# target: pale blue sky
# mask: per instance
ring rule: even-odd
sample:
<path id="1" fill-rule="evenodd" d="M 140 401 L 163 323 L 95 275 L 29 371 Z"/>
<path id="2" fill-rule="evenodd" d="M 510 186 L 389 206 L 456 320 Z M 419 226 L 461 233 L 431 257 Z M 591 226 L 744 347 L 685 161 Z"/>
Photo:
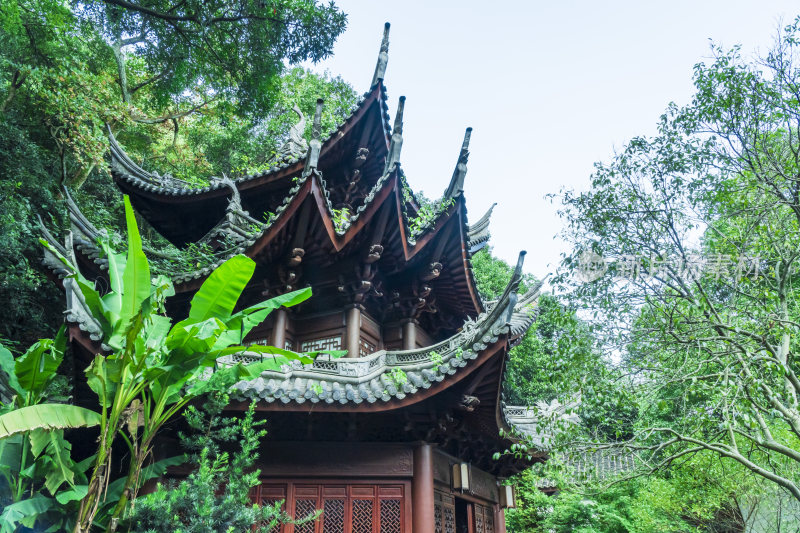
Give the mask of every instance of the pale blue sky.
<path id="1" fill-rule="evenodd" d="M 568 1 L 554 2 L 394 1 L 336 0 L 349 16 L 348 29 L 336 44 L 334 57 L 314 68 L 340 75 L 361 92 L 368 90 L 385 21 L 392 22 L 387 79 L 392 118 L 399 95 L 406 95 L 402 165 L 413 187 L 433 198 L 440 197 L 452 174 L 465 127 L 474 127 L 465 193 L 471 221 L 476 221 L 493 202 L 498 202 L 491 225 L 494 253 L 512 263 L 520 249 L 527 249 L 526 271 L 541 277 L 555 269 L 565 246 L 555 237 L 561 226 L 556 206 L 544 197 L 565 188 L 586 189 L 594 161 L 607 160 L 633 136 L 654 133 L 658 118 L 669 102 L 686 103 L 691 96 L 692 65 L 709 57 L 709 38 L 726 46 L 742 44 L 745 51 L 766 50 L 781 20 L 789 23 L 800 11 L 798 3 L 785 1 Z"/>

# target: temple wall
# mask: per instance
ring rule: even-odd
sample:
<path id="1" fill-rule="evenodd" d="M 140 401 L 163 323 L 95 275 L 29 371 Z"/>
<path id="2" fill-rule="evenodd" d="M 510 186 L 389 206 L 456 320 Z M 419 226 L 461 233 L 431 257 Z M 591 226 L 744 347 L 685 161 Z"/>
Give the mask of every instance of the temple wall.
<path id="1" fill-rule="evenodd" d="M 443 453 L 432 445 L 379 443 L 271 442 L 262 447 L 258 466 L 261 471 L 261 484 L 253 489 L 251 496 L 256 502 L 271 503 L 284 499 L 284 509 L 297 519 L 321 509 L 323 513 L 319 520 L 296 526 L 284 525 L 274 533 L 462 533 L 505 533 L 499 502 L 498 482 L 492 475 L 471 467 L 471 489 L 463 492 L 452 488 L 452 465 L 460 462 L 457 458 Z"/>

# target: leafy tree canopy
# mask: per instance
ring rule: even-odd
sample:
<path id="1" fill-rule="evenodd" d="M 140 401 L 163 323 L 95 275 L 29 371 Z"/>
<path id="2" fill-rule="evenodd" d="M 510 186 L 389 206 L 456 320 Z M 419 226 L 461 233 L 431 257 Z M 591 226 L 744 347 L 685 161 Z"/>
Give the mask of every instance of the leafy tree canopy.
<path id="1" fill-rule="evenodd" d="M 210 176 L 231 175 L 268 168 L 271 159 L 297 118 L 290 110 L 296 104 L 306 116 L 312 115 L 316 98 L 324 97 L 323 134 L 349 114 L 357 95 L 343 79 L 311 73 L 293 64 L 327 57 L 347 18 L 333 3 L 324 4 L 311 0 L 284 0 L 268 2 L 72 2 L 65 0 L 11 0 L 0 3 L 0 170 L 6 178 L 0 182 L 0 242 L 6 252 L 0 258 L 0 300 L 12 303 L 0 309 L 0 337 L 25 345 L 54 333 L 53 325 L 60 322 L 59 292 L 40 272 L 41 251 L 36 240 L 39 215 L 53 228 L 66 225 L 62 186 L 68 186 L 79 205 L 99 228 L 118 233 L 123 218 L 121 197 L 109 177 L 106 158 L 109 126 L 133 157 L 147 169 L 170 174 L 191 184 L 203 184 Z M 157 242 L 159 237 L 143 227 L 144 238 Z"/>

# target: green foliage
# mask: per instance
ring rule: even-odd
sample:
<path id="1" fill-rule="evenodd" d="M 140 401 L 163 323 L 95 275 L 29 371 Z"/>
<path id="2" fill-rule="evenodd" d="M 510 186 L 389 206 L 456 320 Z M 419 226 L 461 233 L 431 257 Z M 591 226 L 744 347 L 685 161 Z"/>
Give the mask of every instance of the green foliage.
<path id="1" fill-rule="evenodd" d="M 5 252 L 0 259 L 0 300 L 9 304 L 0 308 L 0 336 L 24 346 L 56 332 L 51 327 L 60 321 L 60 291 L 41 274 L 37 215 L 52 229 L 66 227 L 62 186 L 71 187 L 76 201 L 100 229 L 108 230 L 113 241 L 124 217 L 120 195 L 109 178 L 106 160 L 108 125 L 139 163 L 149 170 L 169 173 L 190 183 L 205 184 L 208 176 L 264 170 L 295 119 L 289 111 L 295 101 L 307 116 L 312 116 L 316 97 L 326 98 L 322 129 L 327 132 L 347 115 L 358 97 L 342 79 L 313 74 L 299 67 L 287 68 L 284 63 L 325 58 L 345 24 L 345 17 L 334 4 L 286 1 L 241 4 L 242 21 L 225 20 L 239 4 L 225 1 L 184 3 L 169 16 L 186 19 L 166 21 L 160 11 L 166 4 L 147 2 L 153 13 L 143 14 L 137 1 L 121 6 L 108 2 L 56 0 L 11 0 L 0 4 L 0 170 L 8 179 L 0 181 L 0 242 Z M 190 270 L 189 263 L 206 266 L 216 261 L 201 249 L 185 258 L 173 256 L 162 260 L 164 271 L 178 263 L 178 272 Z M 144 238 L 158 254 L 168 245 L 150 230 L 144 230 Z M 197 34 L 198 17 L 209 17 L 207 29 Z M 180 37 L 175 28 L 184 26 L 189 33 Z"/>
<path id="2" fill-rule="evenodd" d="M 437 202 L 420 201 L 420 206 L 414 217 L 409 218 L 408 224 L 411 236 L 417 236 L 421 234 L 432 225 L 436 221 L 440 214 L 444 212 L 455 204 L 455 200 L 451 198 L 446 199 L 442 199 Z M 419 199 L 425 197 L 420 194 L 416 197 Z"/>
<path id="3" fill-rule="evenodd" d="M 517 486 L 518 507 L 506 512 L 508 530 L 521 533 L 568 532 L 575 531 L 604 533 L 611 532 L 635 533 L 725 531 L 737 531 L 744 527 L 745 519 L 736 506 L 745 501 L 736 499 L 752 487 L 753 478 L 740 469 L 730 469 L 711 454 L 700 454 L 685 464 L 677 465 L 669 473 L 618 481 L 612 485 L 613 478 L 593 481 L 576 486 L 564 481 L 564 477 L 545 468 L 540 473 L 529 469 L 511 480 Z M 551 486 L 553 481 L 545 481 L 548 474 L 562 481 L 561 488 L 555 495 L 544 494 L 537 485 Z"/>
<path id="4" fill-rule="evenodd" d="M 798 364 L 798 307 L 797 272 L 800 265 L 800 188 L 798 180 L 797 93 L 800 71 L 797 63 L 800 28 L 797 21 L 785 28 L 764 58 L 748 59 L 739 50 L 714 47 L 712 61 L 694 66 L 695 95 L 687 106 L 670 105 L 660 120 L 656 136 L 635 138 L 608 163 L 597 164 L 588 192 L 563 192 L 564 237 L 573 246 L 556 281 L 575 307 L 582 309 L 607 351 L 616 357 L 624 371 L 602 394 L 584 395 L 584 401 L 596 405 L 599 412 L 614 403 L 634 404 L 638 413 L 623 444 L 645 454 L 654 465 L 666 468 L 679 458 L 705 450 L 778 485 L 800 502 L 800 426 Z M 602 257 L 609 271 L 586 279 L 587 251 Z"/>
<path id="5" fill-rule="evenodd" d="M 276 523 L 289 521 L 289 517 L 281 510 L 282 502 L 261 506 L 252 504 L 249 497 L 250 489 L 259 483 L 259 471 L 252 468 L 258 456 L 259 441 L 267 432 L 256 428 L 262 424 L 254 421 L 254 402 L 242 418 L 224 417 L 221 412 L 229 403 L 228 389 L 232 382 L 227 376 L 212 376 L 214 386 L 203 405 L 202 411 L 190 405 L 184 414 L 191 431 L 182 436 L 182 444 L 191 454 L 194 471 L 182 481 L 158 485 L 156 491 L 138 499 L 129 520 L 132 532 L 181 531 L 213 533 L 219 531 L 242 532 L 250 531 L 253 524 L 260 524 L 259 531 L 269 531 Z M 222 446 L 229 447 L 236 440 L 238 445 L 232 454 L 222 450 Z"/>
<path id="6" fill-rule="evenodd" d="M 344 207 L 340 209 L 332 209 L 333 221 L 334 227 L 337 232 L 341 232 L 345 231 L 350 224 L 350 213 L 348 207 Z"/>
<path id="7" fill-rule="evenodd" d="M 540 297 L 534 310 L 535 320 L 518 345 L 511 350 L 505 376 L 505 395 L 507 403 L 514 405 L 533 405 L 539 401 L 550 401 L 560 396 L 569 398 L 579 391 L 598 387 L 604 380 L 606 370 L 595 348 L 593 334 L 586 324 L 554 297 L 543 293 Z M 501 296 L 513 274 L 513 268 L 504 261 L 492 256 L 490 250 L 484 248 L 472 257 L 473 272 L 478 289 L 485 301 L 496 300 Z M 535 278 L 525 274 L 519 291 L 524 294 L 535 282 Z"/>
<path id="8" fill-rule="evenodd" d="M 38 338 L 55 334 L 54 324 L 59 324 L 61 308 L 50 303 L 61 300 L 60 290 L 42 275 L 37 267 L 40 261 L 41 250 L 36 239 L 37 227 L 36 214 L 50 220 L 46 213 L 58 202 L 54 188 L 44 185 L 52 181 L 47 154 L 31 139 L 26 131 L 0 119 L 0 173 L 8 178 L 0 181 L 0 246 L 5 251 L 0 256 L 0 301 L 5 302 L 0 311 L 0 336 L 13 340 L 23 346 L 29 345 Z"/>
<path id="9" fill-rule="evenodd" d="M 443 356 L 436 351 L 432 351 L 430 354 L 430 359 L 433 364 L 432 369 L 433 372 L 438 372 L 439 369 L 443 362 Z"/>
<path id="10" fill-rule="evenodd" d="M 129 446 L 130 464 L 126 482 L 118 504 L 110 513 L 108 527 L 112 528 L 139 486 L 140 473 L 159 429 L 191 400 L 209 391 L 213 385 L 200 377 L 205 369 L 214 366 L 220 356 L 245 351 L 261 353 L 270 356 L 266 360 L 247 366 L 239 364 L 216 371 L 233 379 L 252 378 L 267 368 L 276 369 L 290 358 L 310 362 L 311 358 L 281 349 L 263 346 L 243 347 L 243 338 L 275 308 L 298 304 L 310 296 L 310 289 L 293 292 L 234 312 L 238 300 L 254 271 L 256 263 L 243 255 L 234 256 L 215 270 L 193 296 L 187 318 L 173 325 L 171 319 L 162 314 L 165 299 L 175 293 L 171 283 L 164 275 L 151 279 L 149 264 L 142 250 L 142 243 L 130 203 L 125 197 L 125 210 L 128 229 L 128 257 L 115 252 L 107 242 L 101 243 L 108 261 L 109 289 L 104 295 L 49 244 L 42 242 L 72 273 L 69 278 L 81 292 L 88 310 L 102 329 L 104 342 L 113 350 L 109 355 L 98 354 L 86 371 L 88 385 L 97 395 L 101 411 L 99 443 L 87 493 L 81 501 L 77 527 L 86 530 L 94 520 L 97 506 L 104 494 L 103 474 L 108 468 L 112 444 L 119 437 Z M 142 421 L 142 425 L 129 423 L 131 419 Z"/>
<path id="11" fill-rule="evenodd" d="M 397 387 L 401 387 L 408 382 L 408 378 L 406 372 L 399 368 L 394 368 L 389 371 L 389 375 L 391 379 Z"/>
<path id="12" fill-rule="evenodd" d="M 318 4 L 315 0 L 256 2 L 233 2 L 229 0 L 191 1 L 178 4 L 167 2 L 77 2 L 75 11 L 91 24 L 120 55 L 135 54 L 135 61 L 118 63 L 128 70 L 127 99 L 139 96 L 133 89 L 143 82 L 149 84 L 148 95 L 160 108 L 182 103 L 189 105 L 213 97 L 237 106 L 239 116 L 265 113 L 271 106 L 277 78 L 284 70 L 284 61 L 293 64 L 308 60 L 317 62 L 330 55 L 335 39 L 345 29 L 346 17 L 334 4 Z"/>
<path id="13" fill-rule="evenodd" d="M 0 382 L 6 386 L 3 396 L 9 397 L 8 403 L 0 403 L 0 530 L 4 532 L 14 531 L 21 525 L 25 527 L 68 527 L 77 509 L 77 502 L 86 491 L 87 483 L 85 472 L 90 463 L 76 464 L 71 457 L 71 445 L 64 437 L 64 429 L 99 425 L 100 421 L 98 413 L 78 406 L 40 403 L 52 399 L 52 387 L 58 377 L 56 373 L 63 359 L 65 342 L 63 326 L 56 338 L 39 340 L 15 360 L 10 352 L 0 344 Z"/>

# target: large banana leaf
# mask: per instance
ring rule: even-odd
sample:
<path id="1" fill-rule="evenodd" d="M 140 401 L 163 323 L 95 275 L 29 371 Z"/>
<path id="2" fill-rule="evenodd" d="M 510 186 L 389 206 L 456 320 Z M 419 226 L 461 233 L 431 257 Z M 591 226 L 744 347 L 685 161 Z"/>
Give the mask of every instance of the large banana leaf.
<path id="1" fill-rule="evenodd" d="M 248 333 L 259 324 L 274 310 L 282 306 L 289 307 L 296 305 L 311 297 L 313 291 L 309 287 L 278 296 L 251 306 L 223 320 L 228 330 L 220 335 L 219 339 L 214 346 L 214 350 L 220 350 L 234 344 L 241 344 Z"/>
<path id="2" fill-rule="evenodd" d="M 118 318 L 122 308 L 123 279 L 125 268 L 125 257 L 121 254 L 114 252 L 107 241 L 103 240 L 100 244 L 108 261 L 108 273 L 110 288 L 109 292 L 101 298 L 108 309 L 116 313 Z"/>
<path id="3" fill-rule="evenodd" d="M 111 356 L 107 357 L 99 353 L 84 371 L 87 378 L 87 384 L 97 395 L 102 406 L 109 407 L 112 399 L 114 396 L 121 376 L 122 362 L 118 359 Z"/>
<path id="4" fill-rule="evenodd" d="M 77 485 L 67 490 L 63 490 L 58 492 L 55 497 L 58 502 L 62 505 L 66 505 L 68 502 L 80 500 L 86 496 L 88 492 L 88 485 Z"/>
<path id="5" fill-rule="evenodd" d="M 149 264 L 142 250 L 142 244 L 134 213 L 127 194 L 124 199 L 126 221 L 128 236 L 128 254 L 124 269 L 122 281 L 123 286 L 120 314 L 121 325 L 126 326 L 139 311 L 143 301 L 151 295 L 151 282 Z"/>
<path id="6" fill-rule="evenodd" d="M 255 268 L 255 262 L 246 256 L 239 254 L 231 258 L 214 270 L 201 286 L 191 301 L 188 323 L 201 322 L 213 317 L 223 319 L 230 316 L 242 292 L 253 275 Z"/>
<path id="7" fill-rule="evenodd" d="M 78 406 L 59 404 L 39 404 L 15 410 L 0 416 L 0 440 L 16 434 L 41 428 L 46 430 L 95 426 L 100 424 L 101 415 L 95 412 Z"/>
<path id="8" fill-rule="evenodd" d="M 34 401 L 40 397 L 54 376 L 63 359 L 65 344 L 64 326 L 62 326 L 54 340 L 48 339 L 43 339 L 36 342 L 20 357 L 15 361 L 14 370 L 20 388 L 32 394 Z"/>
<path id="9" fill-rule="evenodd" d="M 4 373 L 3 379 L 7 382 L 12 394 L 15 393 L 22 395 L 24 391 L 18 381 L 15 370 L 15 361 L 11 352 L 0 344 L 0 368 Z"/>
<path id="10" fill-rule="evenodd" d="M 17 435 L 5 439 L 0 439 L 0 475 L 5 479 L 5 483 L 0 483 L 0 499 L 4 498 L 10 498 L 10 494 L 5 493 L 11 485 L 13 480 L 19 476 L 24 435 Z"/>
<path id="11" fill-rule="evenodd" d="M 167 349 L 171 351 L 171 357 L 176 357 L 191 356 L 197 352 L 207 353 L 211 352 L 218 340 L 218 337 L 228 328 L 218 318 L 213 317 L 201 322 L 195 323 L 187 323 L 187 321 L 183 321 L 173 326 L 167 336 L 166 341 Z"/>
<path id="12" fill-rule="evenodd" d="M 50 510 L 54 504 L 54 499 L 38 494 L 31 498 L 7 505 L 0 516 L 0 533 L 15 533 L 19 524 L 32 528 L 38 516 Z"/>
<path id="13" fill-rule="evenodd" d="M 45 485 L 51 494 L 55 495 L 58 489 L 65 481 L 70 487 L 74 486 L 74 481 L 76 465 L 71 458 L 71 444 L 64 439 L 62 430 L 47 431 L 41 428 L 37 428 L 29 433 L 29 439 L 31 443 L 31 450 L 35 458 L 39 458 L 38 463 L 42 468 L 45 478 Z M 47 451 L 46 455 L 40 458 L 45 449 Z"/>

